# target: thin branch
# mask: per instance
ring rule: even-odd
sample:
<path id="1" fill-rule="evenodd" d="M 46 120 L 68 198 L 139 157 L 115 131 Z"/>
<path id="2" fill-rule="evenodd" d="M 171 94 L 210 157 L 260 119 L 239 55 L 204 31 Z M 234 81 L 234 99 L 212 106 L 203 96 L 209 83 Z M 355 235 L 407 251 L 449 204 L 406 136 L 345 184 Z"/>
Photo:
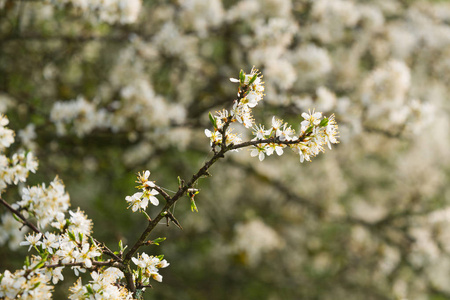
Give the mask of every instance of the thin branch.
<path id="1" fill-rule="evenodd" d="M 85 263 L 81 262 L 67 263 L 57 262 L 59 263 L 53 264 L 44 265 L 44 267 L 49 268 L 54 268 L 64 266 L 62 267 L 74 266 L 78 266 L 83 267 Z M 108 261 L 92 261 L 92 264 L 96 266 L 106 266 L 113 265 L 115 261 L 111 260 L 106 260 Z"/>
<path id="2" fill-rule="evenodd" d="M 1 203 L 9 210 L 14 214 L 20 218 L 23 222 L 23 224 L 27 226 L 37 233 L 42 233 L 38 228 L 24 217 L 19 211 L 15 209 L 7 202 L 2 198 L 0 198 L 0 203 Z"/>
<path id="3" fill-rule="evenodd" d="M 176 226 L 182 230 L 183 230 L 183 229 L 180 223 L 179 222 L 170 211 L 167 211 L 166 218 L 170 219 Z M 169 224 L 168 222 L 167 224 Z"/>
<path id="4" fill-rule="evenodd" d="M 102 250 L 103 253 L 110 256 L 111 257 L 116 261 L 118 262 L 122 262 L 122 261 L 121 257 L 118 256 L 111 250 L 102 242 L 98 241 L 97 239 L 93 238 L 96 243 L 100 245 L 103 249 Z"/>
<path id="5" fill-rule="evenodd" d="M 156 185 L 152 188 L 159 192 L 160 195 L 164 197 L 163 198 L 167 201 L 169 201 L 171 197 L 160 187 Z"/>
<path id="6" fill-rule="evenodd" d="M 234 145 L 232 145 L 231 150 L 233 150 L 251 146 L 255 146 L 261 144 L 267 144 L 274 143 L 286 145 L 290 145 L 297 144 L 304 141 L 304 139 L 310 134 L 302 134 L 298 139 L 298 140 L 285 141 L 281 141 L 278 137 L 272 137 L 265 139 L 255 140 L 249 141 Z"/>

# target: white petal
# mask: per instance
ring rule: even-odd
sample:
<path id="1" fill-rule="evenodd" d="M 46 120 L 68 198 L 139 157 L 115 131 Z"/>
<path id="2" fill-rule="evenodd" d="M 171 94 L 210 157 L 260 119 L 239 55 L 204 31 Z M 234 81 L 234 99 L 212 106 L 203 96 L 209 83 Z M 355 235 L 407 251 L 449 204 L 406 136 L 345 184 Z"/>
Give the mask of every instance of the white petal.
<path id="1" fill-rule="evenodd" d="M 159 201 L 156 197 L 150 196 L 150 200 L 153 205 L 157 206 L 159 205 Z"/>
<path id="2" fill-rule="evenodd" d="M 260 152 L 259 155 L 259 160 L 262 161 L 264 160 L 264 156 L 265 158 L 264 152 Z"/>

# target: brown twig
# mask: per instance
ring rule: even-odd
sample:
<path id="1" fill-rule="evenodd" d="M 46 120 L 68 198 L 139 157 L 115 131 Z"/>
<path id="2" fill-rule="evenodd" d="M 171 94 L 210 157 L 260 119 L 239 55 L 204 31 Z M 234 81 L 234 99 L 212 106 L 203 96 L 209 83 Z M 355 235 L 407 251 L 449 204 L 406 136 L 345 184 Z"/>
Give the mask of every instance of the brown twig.
<path id="1" fill-rule="evenodd" d="M 42 233 L 38 228 L 24 217 L 19 211 L 15 209 L 7 202 L 4 199 L 0 198 L 0 203 L 1 203 L 10 211 L 22 220 L 24 225 L 28 226 L 30 228 L 35 232 L 38 233 Z"/>

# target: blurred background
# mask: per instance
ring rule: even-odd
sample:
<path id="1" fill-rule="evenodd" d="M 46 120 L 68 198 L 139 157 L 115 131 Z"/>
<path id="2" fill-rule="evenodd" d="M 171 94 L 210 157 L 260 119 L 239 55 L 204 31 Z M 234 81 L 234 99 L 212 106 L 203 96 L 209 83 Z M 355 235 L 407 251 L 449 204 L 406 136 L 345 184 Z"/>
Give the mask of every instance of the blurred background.
<path id="1" fill-rule="evenodd" d="M 175 192 L 178 177 L 189 179 L 212 154 L 203 129 L 210 128 L 208 113 L 231 107 L 238 88 L 228 79 L 255 66 L 264 76 L 266 97 L 253 111 L 257 122 L 269 126 L 274 114 L 299 128 L 301 113 L 314 108 L 328 116 L 335 112 L 342 142 L 309 162 L 301 164 L 298 156 L 288 151 L 281 157 L 270 156 L 261 163 L 246 150 L 230 154 L 211 169 L 211 177 L 199 180 L 198 213 L 191 213 L 187 196 L 176 204 L 173 212 L 185 230 L 161 224 L 150 237 L 168 237 L 161 245 L 144 249 L 150 255 L 164 254 L 170 266 L 160 272 L 165 279 L 146 292 L 146 299 L 450 299 L 450 137 L 449 133 L 450 37 L 450 5 L 449 1 L 381 0 L 171 0 L 89 1 L 75 0 L 0 0 L 0 112 L 7 115 L 17 140 L 13 147 L 32 150 L 39 159 L 38 173 L 29 177 L 28 184 L 49 183 L 57 174 L 65 183 L 74 210 L 80 206 L 94 222 L 94 236 L 115 250 L 120 239 L 131 245 L 146 225 L 145 218 L 126 209 L 125 197 L 134 193 L 136 172 L 149 169 L 155 183 Z M 21 268 L 27 248 L 18 248 L 17 238 L 2 234 L 0 238 L 0 272 Z M 64 299 L 74 281 L 69 270 L 64 271 L 65 281 L 58 284 L 54 299 Z M 18 188 L 10 188 L 1 196 L 11 203 L 18 200 Z M 236 130 L 251 139 L 250 133 L 237 125 Z M 147 211 L 152 217 L 160 210 L 152 206 Z M 1 208 L 2 226 L 6 226 L 5 209 Z"/>

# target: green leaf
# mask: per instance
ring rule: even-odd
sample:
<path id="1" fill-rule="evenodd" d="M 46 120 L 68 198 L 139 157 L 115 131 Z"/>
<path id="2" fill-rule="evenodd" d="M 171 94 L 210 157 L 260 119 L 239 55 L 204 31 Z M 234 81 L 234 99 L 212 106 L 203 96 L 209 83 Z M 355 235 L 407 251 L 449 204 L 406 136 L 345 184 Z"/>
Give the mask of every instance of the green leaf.
<path id="1" fill-rule="evenodd" d="M 95 293 L 91 286 L 92 285 L 86 285 L 86 288 L 89 294 L 94 295 Z"/>
<path id="2" fill-rule="evenodd" d="M 216 120 L 212 115 L 210 111 L 209 113 L 209 118 L 214 128 L 217 128 L 217 125 Z"/>
<path id="3" fill-rule="evenodd" d="M 255 81 L 258 76 L 258 74 L 254 74 L 250 81 L 249 81 L 248 85 L 250 85 Z"/>
<path id="4" fill-rule="evenodd" d="M 191 198 L 191 211 L 194 212 L 194 209 L 197 213 L 198 211 L 197 207 L 193 198 Z"/>
<path id="5" fill-rule="evenodd" d="M 39 282 L 35 283 L 33 287 L 30 289 L 32 290 L 36 289 L 41 283 L 42 282 Z"/>
<path id="6" fill-rule="evenodd" d="M 239 74 L 240 83 L 241 83 L 243 84 L 245 80 L 245 75 L 242 69 L 241 70 Z"/>
<path id="7" fill-rule="evenodd" d="M 23 222 L 17 215 L 13 213 L 14 214 L 12 214 L 15 220 L 21 223 L 23 223 Z"/>
<path id="8" fill-rule="evenodd" d="M 76 238 L 73 232 L 72 231 L 68 231 L 69 238 L 73 241 L 76 241 Z"/>
<path id="9" fill-rule="evenodd" d="M 156 257 L 160 260 L 163 260 L 164 259 L 164 255 L 160 255 Z"/>
<path id="10" fill-rule="evenodd" d="M 167 239 L 164 237 L 160 238 L 158 238 L 154 240 L 150 241 L 153 243 L 151 244 L 159 245 L 159 243 L 164 241 Z"/>
<path id="11" fill-rule="evenodd" d="M 325 117 L 326 118 L 322 119 L 319 125 L 319 127 L 324 127 L 328 125 L 328 123 L 329 119 Z"/>
<path id="12" fill-rule="evenodd" d="M 34 270 L 36 270 L 40 268 L 44 265 L 46 260 L 42 259 L 33 269 Z"/>
<path id="13" fill-rule="evenodd" d="M 142 268 L 138 268 L 138 282 L 142 282 Z"/>
<path id="14" fill-rule="evenodd" d="M 315 127 L 312 125 L 310 126 L 309 126 L 305 132 L 307 134 L 311 132 L 313 131 L 311 130 Z"/>
<path id="15" fill-rule="evenodd" d="M 26 267 L 29 267 L 30 265 L 30 261 L 29 256 L 26 256 L 26 258 L 25 263 L 24 263 Z M 0 281 L 1 283 L 1 279 Z"/>

